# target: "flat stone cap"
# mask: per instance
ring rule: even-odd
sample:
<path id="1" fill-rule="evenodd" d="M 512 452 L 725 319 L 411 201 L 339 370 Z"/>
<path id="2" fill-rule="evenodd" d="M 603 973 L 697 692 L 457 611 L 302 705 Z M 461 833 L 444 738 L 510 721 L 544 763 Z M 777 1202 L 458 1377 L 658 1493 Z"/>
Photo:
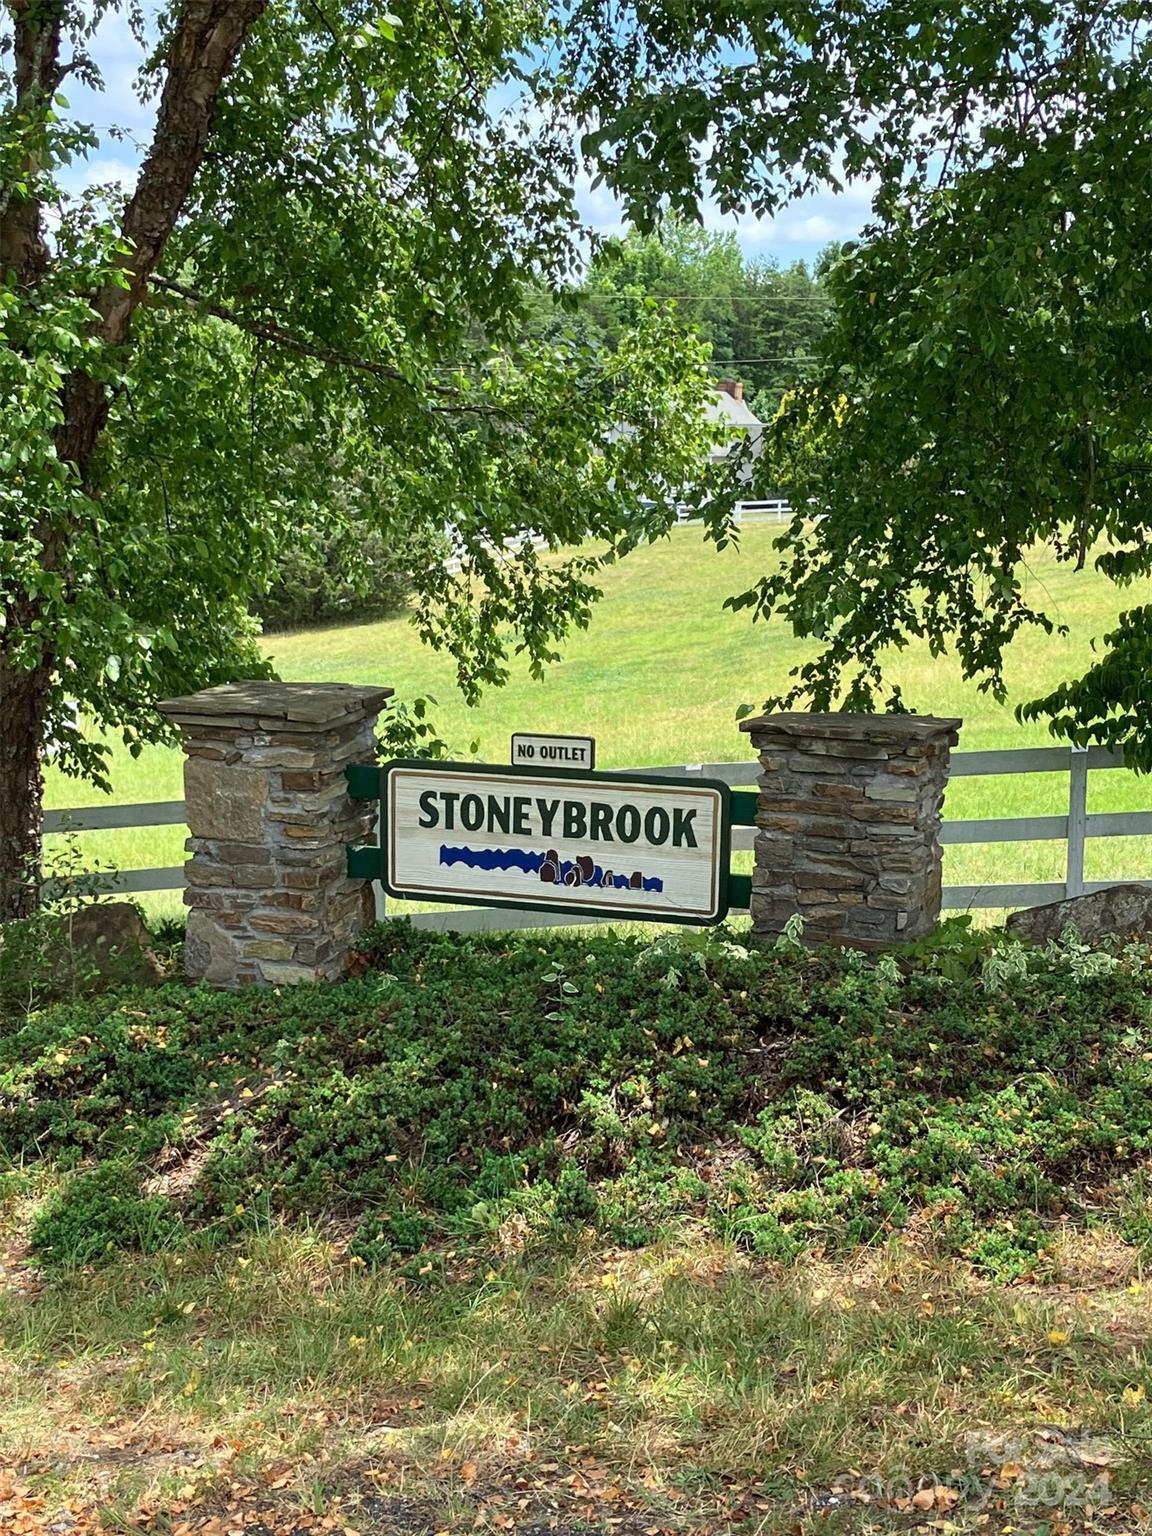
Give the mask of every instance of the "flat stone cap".
<path id="1" fill-rule="evenodd" d="M 234 721 L 238 719 L 257 719 L 264 725 L 281 721 L 287 726 L 327 726 L 377 713 L 396 690 L 389 687 L 371 687 L 348 684 L 293 683 L 259 679 L 220 685 L 189 695 L 166 700 L 157 704 L 157 709 L 177 722 Z"/>
<path id="2" fill-rule="evenodd" d="M 905 714 L 883 714 L 836 712 L 785 712 L 768 714 L 743 720 L 740 724 L 741 731 L 753 734 L 763 733 L 785 738 L 860 741 L 882 744 L 933 742 L 945 738 L 955 739 L 963 721 L 958 718 Z"/>

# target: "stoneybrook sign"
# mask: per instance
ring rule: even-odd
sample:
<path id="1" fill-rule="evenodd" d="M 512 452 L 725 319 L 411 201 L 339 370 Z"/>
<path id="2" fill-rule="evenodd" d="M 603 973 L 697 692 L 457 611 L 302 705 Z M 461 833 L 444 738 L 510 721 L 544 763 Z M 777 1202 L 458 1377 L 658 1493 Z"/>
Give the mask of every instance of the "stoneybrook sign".
<path id="1" fill-rule="evenodd" d="M 753 938 L 770 940 L 801 914 L 807 937 L 879 950 L 928 932 L 940 911 L 940 810 L 958 721 L 909 716 L 775 714 L 743 722 L 761 759 L 757 791 L 734 792 L 685 768 L 683 776 L 594 772 L 574 758 L 540 768 L 401 762 L 376 765 L 376 718 L 392 692 L 388 688 L 247 681 L 164 702 L 158 707 L 181 728 L 186 756 L 186 809 L 192 848 L 186 894 L 190 908 L 185 960 L 189 976 L 219 986 L 278 985 L 345 975 L 372 916 L 370 881 L 386 880 L 392 893 L 452 904 L 531 908 L 562 925 L 565 913 L 700 924 L 721 918 L 728 907 L 751 910 Z M 730 826 L 755 827 L 755 877 L 729 871 Z M 538 737 L 536 743 L 576 750 L 571 740 Z M 367 843 L 378 820 L 381 839 Z"/>
<path id="2" fill-rule="evenodd" d="M 702 924 L 721 920 L 727 913 L 730 842 L 730 791 L 723 782 L 623 775 L 400 760 L 380 768 L 381 826 L 380 872 L 386 892 L 392 897 L 598 914 L 604 916 Z"/>

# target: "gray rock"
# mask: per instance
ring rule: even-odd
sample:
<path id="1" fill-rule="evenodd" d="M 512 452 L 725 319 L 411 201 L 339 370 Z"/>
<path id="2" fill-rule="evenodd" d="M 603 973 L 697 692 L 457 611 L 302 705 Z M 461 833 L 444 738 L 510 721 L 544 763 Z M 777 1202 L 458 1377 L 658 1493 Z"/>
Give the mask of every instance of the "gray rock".
<path id="1" fill-rule="evenodd" d="M 260 768 L 236 765 L 221 765 L 203 758 L 189 758 L 185 765 L 185 794 L 187 821 L 198 839 L 209 839 L 232 843 L 262 844 L 264 840 L 264 814 L 268 791 L 269 775 Z"/>
<path id="2" fill-rule="evenodd" d="M 14 1008 L 19 1011 L 57 999 L 87 995 L 118 984 L 151 984 L 164 980 L 164 971 L 151 946 L 151 936 L 134 907 L 126 902 L 87 905 L 72 911 L 42 910 L 29 919 L 0 925 L 0 1015 Z"/>
<path id="3" fill-rule="evenodd" d="M 391 687 L 370 687 L 348 684 L 307 684 L 258 679 L 220 685 L 195 694 L 162 701 L 156 708 L 177 721 L 212 723 L 260 718 L 265 729 L 280 730 L 290 721 L 311 727 L 340 723 L 348 719 L 362 719 L 369 715 L 374 717 L 394 691 Z"/>
<path id="4" fill-rule="evenodd" d="M 151 937 L 136 908 L 128 902 L 96 903 L 81 907 L 61 919 L 61 935 L 66 951 L 66 961 L 81 988 L 96 982 L 146 984 L 158 982 L 163 978 L 162 969 L 150 946 Z"/>
<path id="5" fill-rule="evenodd" d="M 1059 938 L 1067 929 L 1073 928 L 1085 942 L 1091 943 L 1106 937 L 1152 934 L 1152 888 L 1132 883 L 1122 883 L 1085 895 L 1066 899 L 1014 913 L 1007 920 L 1007 931 L 1024 942 L 1040 944 Z"/>

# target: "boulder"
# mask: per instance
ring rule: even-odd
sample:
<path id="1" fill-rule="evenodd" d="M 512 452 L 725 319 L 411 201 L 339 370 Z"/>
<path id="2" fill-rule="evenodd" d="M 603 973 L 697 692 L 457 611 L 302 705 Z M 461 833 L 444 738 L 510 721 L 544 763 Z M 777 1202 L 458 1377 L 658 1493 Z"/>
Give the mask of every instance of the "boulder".
<path id="1" fill-rule="evenodd" d="M 67 953 L 66 961 L 77 984 L 83 989 L 94 983 L 156 983 L 163 978 L 162 968 L 151 947 L 151 935 L 133 904 L 126 902 L 93 902 L 67 914 L 61 920 L 61 934 Z"/>
<path id="2" fill-rule="evenodd" d="M 1027 943 L 1042 944 L 1058 938 L 1071 927 L 1088 944 L 1105 938 L 1152 935 L 1152 887 L 1131 883 L 1120 883 L 1095 892 L 1016 912 L 1009 917 L 1006 925 L 1009 933 Z"/>

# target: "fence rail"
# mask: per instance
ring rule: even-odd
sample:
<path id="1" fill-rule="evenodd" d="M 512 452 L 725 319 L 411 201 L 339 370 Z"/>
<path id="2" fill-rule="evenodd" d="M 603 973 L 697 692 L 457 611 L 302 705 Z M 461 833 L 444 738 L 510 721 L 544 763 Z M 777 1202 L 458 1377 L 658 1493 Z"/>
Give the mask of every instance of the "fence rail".
<path id="1" fill-rule="evenodd" d="M 944 886 L 943 905 L 949 910 L 998 909 L 1032 905 L 1098 890 L 1116 882 L 1094 882 L 1085 879 L 1085 850 L 1087 839 L 1117 836 L 1152 836 L 1152 811 L 1089 813 L 1087 807 L 1089 775 L 1092 770 L 1124 768 L 1122 755 L 1100 748 L 1039 747 L 953 753 L 951 765 L 952 778 L 1062 772 L 1068 776 L 1067 810 L 1065 814 L 1028 817 L 951 819 L 945 816 L 940 841 L 948 846 L 1053 840 L 1067 843 L 1064 881 Z M 114 830 L 184 824 L 183 800 L 119 806 L 90 806 L 45 813 L 45 833 Z M 537 910 L 473 907 L 412 914 L 415 926 L 438 930 L 469 931 L 557 926 L 557 919 Z M 636 771 L 655 776 L 718 778 L 736 788 L 755 786 L 759 767 L 753 758 L 746 761 L 620 769 L 621 775 Z M 108 889 L 131 894 L 184 888 L 184 869 L 179 867 L 123 870 L 108 878 Z M 753 826 L 733 826 L 732 850 L 751 850 L 757 830 Z M 594 916 L 564 915 L 563 926 L 604 921 Z M 384 915 L 384 897 L 377 884 L 377 912 Z M 1152 880 L 1131 882 L 1152 886 Z"/>
<path id="2" fill-rule="evenodd" d="M 791 522 L 792 509 L 787 499 L 778 498 L 766 500 L 738 502 L 734 508 L 733 521 L 740 526 L 759 523 L 780 524 Z M 677 510 L 677 525 L 697 525 L 702 523 L 702 518 L 688 509 Z"/>

